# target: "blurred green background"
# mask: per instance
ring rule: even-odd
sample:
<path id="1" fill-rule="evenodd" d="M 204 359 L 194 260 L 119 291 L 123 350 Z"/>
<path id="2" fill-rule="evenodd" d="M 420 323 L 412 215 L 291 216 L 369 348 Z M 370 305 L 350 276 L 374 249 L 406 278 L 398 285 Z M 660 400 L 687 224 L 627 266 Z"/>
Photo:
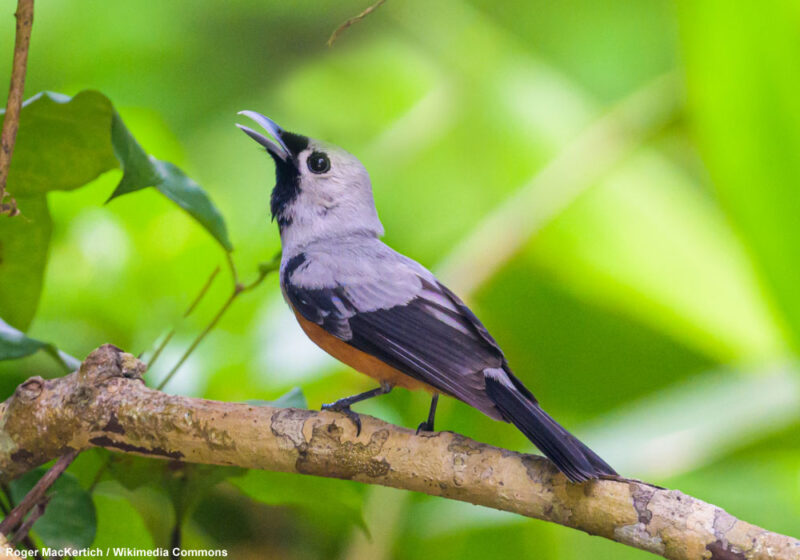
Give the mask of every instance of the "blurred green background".
<path id="1" fill-rule="evenodd" d="M 587 1 L 390 0 L 328 48 L 324 44 L 334 28 L 369 5 L 363 2 L 37 0 L 25 97 L 45 89 L 72 95 L 87 87 L 107 94 L 142 145 L 156 157 L 174 162 L 204 187 L 226 218 L 242 278 L 249 282 L 280 247 L 277 229 L 268 219 L 268 199 L 275 175 L 270 158 L 234 127 L 239 109 L 259 110 L 290 130 L 334 142 L 357 155 L 370 172 L 388 243 L 434 270 L 471 304 L 504 348 L 512 366 L 548 410 L 625 475 L 682 490 L 755 524 L 800 538 L 800 371 L 796 363 L 800 329 L 800 6 L 789 1 L 752 4 L 711 1 Z M 49 194 L 54 226 L 42 300 L 29 333 L 81 358 L 106 341 L 136 354 L 150 351 L 174 324 L 178 332 L 148 378 L 156 385 L 230 292 L 224 253 L 204 230 L 152 188 L 103 205 L 121 174 L 113 170 L 79 191 Z M 227 547 L 235 558 L 461 559 L 521 556 L 547 558 L 644 558 L 646 554 L 560 527 L 465 504 L 340 481 L 250 472 L 220 484 L 202 498 L 185 523 L 186 546 Z M 222 400 L 273 399 L 300 385 L 311 407 L 371 388 L 371 381 L 338 365 L 307 341 L 286 309 L 273 276 L 239 300 L 166 388 L 171 392 Z M 96 544 L 153 546 L 169 531 L 156 490 L 126 488 L 106 472 L 93 490 L 99 521 Z M 436 426 L 500 446 L 532 452 L 525 436 L 456 402 L 443 401 Z M 427 396 L 400 392 L 359 405 L 357 410 L 415 427 L 427 412 Z M 61 374 L 44 355 L 0 364 L 3 399 L 31 373 Z M 13 37 L 13 1 L 1 3 L 0 78 L 9 76 Z M 84 453 L 70 470 L 88 487 L 105 455 Z M 180 316 L 217 265 L 224 267 L 207 297 L 188 320 Z"/>

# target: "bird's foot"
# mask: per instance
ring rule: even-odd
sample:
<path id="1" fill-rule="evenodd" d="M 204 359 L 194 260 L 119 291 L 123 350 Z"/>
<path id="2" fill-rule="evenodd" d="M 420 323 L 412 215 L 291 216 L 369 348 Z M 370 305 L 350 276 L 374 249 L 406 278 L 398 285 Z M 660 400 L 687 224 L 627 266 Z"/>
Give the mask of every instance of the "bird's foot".
<path id="1" fill-rule="evenodd" d="M 350 408 L 349 404 L 342 404 L 338 401 L 336 402 L 322 405 L 320 410 L 339 412 L 347 416 L 355 426 L 357 430 L 356 436 L 360 435 L 361 427 L 361 421 L 359 415 Z"/>
<path id="2" fill-rule="evenodd" d="M 433 432 L 434 430 L 434 426 L 432 422 L 425 421 L 421 423 L 420 423 L 416 431 L 416 435 L 419 435 L 421 431 L 422 432 Z"/>

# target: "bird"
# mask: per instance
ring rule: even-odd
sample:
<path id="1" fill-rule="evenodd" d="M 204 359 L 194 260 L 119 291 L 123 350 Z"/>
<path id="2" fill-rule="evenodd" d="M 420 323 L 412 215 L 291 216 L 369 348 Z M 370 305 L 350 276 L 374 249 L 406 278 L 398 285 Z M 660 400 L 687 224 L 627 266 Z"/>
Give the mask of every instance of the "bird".
<path id="1" fill-rule="evenodd" d="M 380 241 L 385 231 L 376 210 L 369 173 L 356 157 L 334 145 L 285 130 L 267 117 L 254 111 L 239 112 L 261 126 L 268 136 L 240 123 L 236 125 L 268 152 L 274 162 L 276 181 L 270 197 L 270 212 L 279 229 L 282 251 L 279 273 L 281 291 L 303 331 L 312 341 L 336 359 L 377 381 L 378 388 L 322 405 L 322 409 L 344 413 L 353 421 L 360 435 L 361 422 L 351 405 L 389 392 L 396 387 L 430 392 L 431 403 L 427 418 L 416 431 L 432 432 L 439 395 L 453 396 L 494 419 L 514 424 L 572 483 L 618 476 L 614 469 L 543 410 L 531 392 L 513 372 L 498 343 L 467 305 L 423 266 Z"/>

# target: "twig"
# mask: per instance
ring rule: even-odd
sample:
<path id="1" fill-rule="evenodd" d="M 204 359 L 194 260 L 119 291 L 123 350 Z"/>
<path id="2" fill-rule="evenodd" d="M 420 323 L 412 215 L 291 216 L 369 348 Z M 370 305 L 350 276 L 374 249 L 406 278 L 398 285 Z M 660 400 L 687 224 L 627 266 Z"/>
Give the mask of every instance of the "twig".
<path id="1" fill-rule="evenodd" d="M 186 320 L 199 304 L 206 294 L 211 286 L 214 280 L 220 271 L 220 267 L 218 265 L 213 271 L 193 301 L 181 317 Z M 173 327 L 161 342 L 154 352 L 148 363 L 148 369 L 151 369 L 153 365 L 161 354 L 164 349 L 173 337 L 176 331 L 176 327 Z"/>
<path id="2" fill-rule="evenodd" d="M 24 541 L 28 538 L 30 530 L 37 520 L 44 514 L 50 499 L 48 496 L 43 496 L 35 505 L 28 517 L 20 526 L 9 541 L 11 545 L 15 545 L 20 542 Z"/>
<path id="3" fill-rule="evenodd" d="M 35 505 L 41 501 L 46 492 L 73 461 L 80 451 L 76 449 L 73 449 L 60 457 L 52 467 L 45 473 L 17 506 L 13 508 L 9 514 L 0 524 L 0 533 L 7 535 L 22 521 L 25 516 Z"/>
<path id="4" fill-rule="evenodd" d="M 209 289 L 217 275 L 220 271 L 220 267 L 218 265 L 213 271 L 193 301 L 184 313 L 183 318 L 189 317 L 190 315 L 199 304 Z"/>
<path id="5" fill-rule="evenodd" d="M 225 253 L 230 272 L 231 272 L 232 281 L 235 287 L 239 285 L 238 271 L 230 251 L 226 251 Z"/>
<path id="6" fill-rule="evenodd" d="M 231 294 L 218 311 L 209 323 L 193 341 L 181 357 L 157 387 L 157 390 L 162 390 L 188 358 L 224 315 L 233 303 L 241 294 L 251 290 L 258 286 L 269 274 L 277 269 L 279 263 L 274 260 L 270 263 L 259 267 L 259 275 L 256 280 L 249 284 L 243 285 L 238 282 L 238 276 L 232 260 L 230 260 L 231 268 L 234 280 L 234 287 Z"/>
<path id="7" fill-rule="evenodd" d="M 359 22 L 366 17 L 383 4 L 385 3 L 385 0 L 377 0 L 376 2 L 357 15 L 347 20 L 334 30 L 327 42 L 327 46 L 331 47 L 341 33 L 354 24 Z"/>
<path id="8" fill-rule="evenodd" d="M 224 315 L 238 296 L 240 292 L 234 290 L 206 327 L 200 332 L 181 357 L 158 385 L 156 390 L 162 390 L 202 341 L 215 326 Z"/>
<path id="9" fill-rule="evenodd" d="M 495 448 L 447 431 L 418 435 L 412 430 L 394 426 L 363 414 L 360 436 L 348 418 L 337 413 L 220 402 L 170 395 L 148 388 L 140 381 L 145 365 L 108 344 L 89 355 L 78 373 L 46 381 L 34 377 L 22 385 L 0 408 L 0 475 L 6 479 L 44 463 L 66 447 L 81 449 L 97 446 L 116 451 L 195 463 L 219 464 L 353 480 L 450 498 L 564 525 L 676 560 L 707 558 L 731 558 L 800 560 L 800 540 L 768 531 L 740 520 L 717 507 L 680 492 L 620 478 L 572 485 L 546 458 Z"/>
<path id="10" fill-rule="evenodd" d="M 34 0 L 19 0 L 16 13 L 16 34 L 9 93 L 2 130 L 0 134 L 0 214 L 6 213 L 12 216 L 20 214 L 13 197 L 8 204 L 4 202 L 6 195 L 6 185 L 18 129 L 23 97 L 28 55 L 33 17 Z"/>
<path id="11" fill-rule="evenodd" d="M 0 485 L 0 493 L 6 498 L 8 506 L 0 500 L 0 504 L 2 504 L 2 510 L 5 518 L 14 506 L 14 501 L 9 486 L 3 481 Z M 22 539 L 22 543 L 32 554 L 39 550 L 38 549 L 29 534 Z M 0 540 L 4 539 L 4 535 L 0 533 Z M 4 544 L 0 543 L 0 548 L 2 548 Z"/>

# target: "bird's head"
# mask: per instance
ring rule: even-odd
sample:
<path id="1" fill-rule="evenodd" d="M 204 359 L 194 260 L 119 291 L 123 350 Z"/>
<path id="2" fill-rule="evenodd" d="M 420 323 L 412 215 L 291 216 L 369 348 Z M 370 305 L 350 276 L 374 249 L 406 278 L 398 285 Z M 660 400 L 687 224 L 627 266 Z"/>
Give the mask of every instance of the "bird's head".
<path id="1" fill-rule="evenodd" d="M 276 182 L 271 195 L 271 211 L 273 220 L 277 221 L 285 251 L 293 246 L 301 246 L 312 241 L 361 233 L 378 237 L 383 235 L 383 228 L 377 216 L 368 173 L 358 159 L 344 150 L 330 144 L 286 131 L 264 115 L 251 111 L 242 111 L 241 114 L 250 118 L 262 127 L 270 137 L 264 135 L 244 125 L 236 125 L 266 150 L 275 162 Z"/>

